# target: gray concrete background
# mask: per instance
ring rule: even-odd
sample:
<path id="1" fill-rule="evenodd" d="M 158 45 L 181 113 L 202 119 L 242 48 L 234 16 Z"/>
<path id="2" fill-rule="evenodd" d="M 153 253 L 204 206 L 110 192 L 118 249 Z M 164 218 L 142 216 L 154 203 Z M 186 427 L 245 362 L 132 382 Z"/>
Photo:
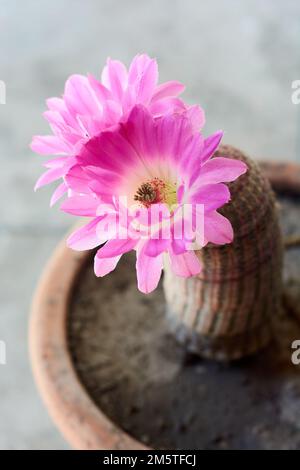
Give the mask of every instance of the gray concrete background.
<path id="1" fill-rule="evenodd" d="M 206 134 L 221 127 L 226 131 L 225 141 L 240 147 L 255 157 L 259 157 L 300 161 L 300 106 L 291 104 L 291 82 L 300 78 L 300 0 L 209 0 L 39 0 L 0 0 L 0 79 L 7 83 L 7 105 L 0 105 L 1 216 L 0 221 L 1 310 L 0 315 L 0 340 L 5 340 L 7 347 L 7 366 L 0 365 L 0 449 L 62 449 L 68 447 L 50 421 L 33 384 L 27 352 L 27 328 L 31 296 L 44 264 L 58 241 L 69 227 L 72 220 L 55 209 L 49 210 L 48 203 L 51 191 L 46 187 L 34 195 L 32 188 L 36 179 L 41 172 L 41 157 L 33 154 L 28 147 L 32 135 L 46 133 L 47 125 L 41 117 L 46 97 L 61 95 L 65 79 L 71 74 L 92 72 L 98 74 L 107 56 L 124 60 L 127 64 L 137 52 L 145 52 L 158 58 L 161 80 L 178 79 L 187 84 L 186 100 L 200 103 L 206 108 L 207 119 Z"/>

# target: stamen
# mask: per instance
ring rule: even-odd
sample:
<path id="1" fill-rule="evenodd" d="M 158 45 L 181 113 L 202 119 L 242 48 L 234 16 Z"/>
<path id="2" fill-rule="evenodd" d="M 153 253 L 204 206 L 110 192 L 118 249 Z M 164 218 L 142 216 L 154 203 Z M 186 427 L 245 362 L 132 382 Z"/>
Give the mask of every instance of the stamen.
<path id="1" fill-rule="evenodd" d="M 157 177 L 152 180 L 142 184 L 138 189 L 134 197 L 134 200 L 139 202 L 148 208 L 152 204 L 156 203 L 163 202 L 171 206 L 177 203 L 177 197 L 176 184 L 167 182 L 167 183 Z"/>
<path id="2" fill-rule="evenodd" d="M 139 201 L 143 203 L 150 204 L 156 199 L 156 192 L 154 188 L 152 187 L 150 183 L 145 183 L 141 185 L 137 191 L 135 197 L 134 195 L 134 200 Z"/>

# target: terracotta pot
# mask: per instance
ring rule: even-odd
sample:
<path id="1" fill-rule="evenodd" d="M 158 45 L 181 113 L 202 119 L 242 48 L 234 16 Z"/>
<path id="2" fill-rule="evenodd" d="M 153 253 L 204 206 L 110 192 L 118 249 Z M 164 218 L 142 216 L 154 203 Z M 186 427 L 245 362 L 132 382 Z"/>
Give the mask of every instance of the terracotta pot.
<path id="1" fill-rule="evenodd" d="M 145 446 L 127 434 L 106 417 L 94 403 L 86 390 L 79 380 L 68 349 L 67 334 L 67 314 L 72 291 L 80 271 L 84 264 L 92 255 L 88 252 L 78 253 L 67 248 L 63 240 L 51 258 L 45 269 L 34 296 L 30 324 L 30 350 L 33 373 L 38 387 L 47 408 L 55 423 L 71 446 L 76 449 L 113 450 L 125 450 L 148 449 Z M 286 164 L 263 164 L 264 170 L 274 184 L 275 189 L 286 190 L 291 189 L 300 193 L 300 166 Z"/>
<path id="2" fill-rule="evenodd" d="M 78 379 L 68 349 L 66 327 L 67 321 L 68 305 L 74 284 L 81 269 L 86 260 L 91 258 L 90 252 L 76 252 L 66 247 L 64 239 L 57 248 L 46 267 L 38 286 L 33 299 L 30 327 L 30 353 L 34 377 L 49 413 L 64 436 L 73 448 L 81 450 L 103 450 L 108 449 L 115 450 L 120 449 L 124 450 L 147 449 L 145 447 L 113 424 L 95 405 Z"/>

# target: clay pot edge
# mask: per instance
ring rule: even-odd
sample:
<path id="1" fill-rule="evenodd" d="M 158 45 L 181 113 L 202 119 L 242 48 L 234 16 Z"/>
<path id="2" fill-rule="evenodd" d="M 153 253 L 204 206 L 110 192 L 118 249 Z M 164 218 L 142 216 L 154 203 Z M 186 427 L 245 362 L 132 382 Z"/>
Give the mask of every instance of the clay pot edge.
<path id="1" fill-rule="evenodd" d="M 146 447 L 127 434 L 110 421 L 93 402 L 78 377 L 69 352 L 67 340 L 66 324 L 70 297 L 78 276 L 83 265 L 91 256 L 91 252 L 75 252 L 66 247 L 66 243 L 64 239 L 56 249 L 45 268 L 33 298 L 29 330 L 29 343 L 30 355 L 33 373 L 37 386 L 50 415 L 62 434 L 73 448 L 80 450 L 140 450 L 146 450 Z"/>

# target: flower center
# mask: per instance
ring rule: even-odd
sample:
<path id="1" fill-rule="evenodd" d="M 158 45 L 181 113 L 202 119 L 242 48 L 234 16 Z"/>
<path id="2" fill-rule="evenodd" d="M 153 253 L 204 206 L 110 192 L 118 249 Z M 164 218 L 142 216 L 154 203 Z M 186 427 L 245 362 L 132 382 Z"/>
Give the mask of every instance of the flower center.
<path id="1" fill-rule="evenodd" d="M 134 200 L 140 202 L 144 207 L 148 208 L 151 204 L 160 203 L 165 203 L 170 207 L 177 203 L 177 194 L 176 183 L 166 182 L 158 178 L 155 178 L 142 184 L 137 190 L 134 197 Z"/>

